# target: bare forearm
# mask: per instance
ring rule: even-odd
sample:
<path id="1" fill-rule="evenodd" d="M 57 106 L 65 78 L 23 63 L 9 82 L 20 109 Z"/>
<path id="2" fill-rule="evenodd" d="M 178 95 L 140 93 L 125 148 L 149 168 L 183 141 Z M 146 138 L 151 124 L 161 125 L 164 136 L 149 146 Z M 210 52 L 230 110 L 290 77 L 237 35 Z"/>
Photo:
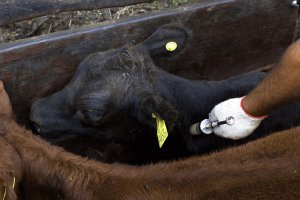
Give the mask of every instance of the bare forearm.
<path id="1" fill-rule="evenodd" d="M 247 96 L 245 98 L 242 104 L 247 113 L 256 116 L 262 116 L 267 115 L 279 107 L 292 101 L 300 97 L 300 40 L 292 44 L 286 51 L 278 64 L 264 80 Z"/>

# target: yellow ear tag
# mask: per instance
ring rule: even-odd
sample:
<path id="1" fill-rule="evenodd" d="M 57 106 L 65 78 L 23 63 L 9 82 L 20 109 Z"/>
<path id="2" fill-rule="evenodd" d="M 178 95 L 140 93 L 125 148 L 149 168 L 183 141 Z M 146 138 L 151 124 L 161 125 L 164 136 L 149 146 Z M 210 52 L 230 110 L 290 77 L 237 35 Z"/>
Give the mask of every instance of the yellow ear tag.
<path id="1" fill-rule="evenodd" d="M 14 190 L 15 187 L 16 179 L 17 178 L 13 177 L 13 183 L 12 187 Z"/>
<path id="2" fill-rule="evenodd" d="M 168 136 L 168 133 L 166 125 L 164 120 L 163 120 L 159 117 L 152 113 L 152 117 L 155 118 L 156 118 L 157 128 L 157 136 L 159 144 L 160 149 L 166 140 Z"/>
<path id="3" fill-rule="evenodd" d="M 7 199 L 6 198 L 7 192 L 8 189 L 6 184 L 4 184 L 5 189 L 4 187 L 4 189 L 3 200 Z M 16 178 L 14 176 L 13 181 L 12 189 L 13 188 L 14 190 L 15 186 Z"/>
<path id="4" fill-rule="evenodd" d="M 172 41 L 168 42 L 165 46 L 166 50 L 172 52 L 176 50 L 178 46 L 176 42 Z"/>
<path id="5" fill-rule="evenodd" d="M 4 190 L 3 199 L 1 200 L 5 200 L 6 199 L 7 191 L 7 185 L 8 184 L 4 183 Z"/>

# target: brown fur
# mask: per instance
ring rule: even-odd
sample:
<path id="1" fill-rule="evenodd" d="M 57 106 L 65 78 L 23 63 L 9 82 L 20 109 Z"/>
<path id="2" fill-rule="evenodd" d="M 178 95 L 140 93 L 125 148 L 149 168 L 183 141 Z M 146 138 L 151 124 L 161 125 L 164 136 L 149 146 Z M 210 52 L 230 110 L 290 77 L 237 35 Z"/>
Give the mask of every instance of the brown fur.
<path id="1" fill-rule="evenodd" d="M 230 149 L 210 155 L 169 163 L 164 163 L 139 167 L 114 164 L 114 165 L 105 164 L 86 159 L 67 152 L 60 148 L 52 146 L 11 120 L 10 113 L 1 113 L 0 120 L 0 126 L 2 135 L 0 139 L 1 151 L 1 171 L 0 178 L 11 184 L 12 176 L 16 177 L 18 186 L 16 190 L 20 198 L 33 199 L 72 199 L 77 200 L 110 199 L 213 199 L 300 199 L 300 127 L 272 135 L 260 140 L 252 142 L 246 145 Z M 7 197 L 14 199 L 14 190 L 10 189 Z M 7 177 L 10 173 L 14 174 Z"/>

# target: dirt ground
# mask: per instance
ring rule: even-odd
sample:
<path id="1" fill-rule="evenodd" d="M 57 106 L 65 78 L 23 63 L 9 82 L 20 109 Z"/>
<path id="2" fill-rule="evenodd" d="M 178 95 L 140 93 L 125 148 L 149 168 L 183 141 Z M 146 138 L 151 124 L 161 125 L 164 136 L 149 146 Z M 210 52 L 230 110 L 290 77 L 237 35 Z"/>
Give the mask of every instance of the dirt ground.
<path id="1" fill-rule="evenodd" d="M 114 21 L 124 17 L 133 16 L 157 10 L 167 9 L 166 8 L 179 6 L 193 1 L 195 0 L 158 0 L 156 1 L 152 1 L 149 3 L 144 3 L 132 6 L 102 9 L 89 11 L 78 11 L 68 12 L 57 14 L 45 16 L 8 25 L 0 27 L 0 43 L 4 43 L 17 40 L 36 36 L 50 33 L 63 30 L 72 29 L 83 26 L 95 24 L 106 21 Z"/>

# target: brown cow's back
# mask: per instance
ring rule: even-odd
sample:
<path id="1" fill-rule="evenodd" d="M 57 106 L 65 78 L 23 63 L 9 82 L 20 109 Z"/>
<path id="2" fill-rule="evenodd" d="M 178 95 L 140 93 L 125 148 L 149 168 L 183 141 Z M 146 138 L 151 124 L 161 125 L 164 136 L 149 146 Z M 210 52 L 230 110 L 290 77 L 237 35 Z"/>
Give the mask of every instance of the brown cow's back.
<path id="1" fill-rule="evenodd" d="M 20 198 L 49 199 L 49 198 L 82 200 L 103 199 L 206 199 L 300 199 L 300 178 L 299 174 L 300 168 L 300 127 L 274 134 L 260 140 L 254 141 L 245 145 L 229 149 L 209 155 L 190 158 L 185 160 L 137 167 L 133 166 L 115 164 L 111 165 L 93 161 L 74 155 L 47 143 L 19 125 L 10 117 L 9 102 L 0 104 L 0 143 L 1 147 L 0 164 L 0 195 L 4 193 L 4 189 L 8 185 L 7 199 L 15 199 L 14 189 Z M 0 99 L 6 97 L 0 87 Z M 12 188 L 13 178 L 16 178 L 16 188 Z"/>

